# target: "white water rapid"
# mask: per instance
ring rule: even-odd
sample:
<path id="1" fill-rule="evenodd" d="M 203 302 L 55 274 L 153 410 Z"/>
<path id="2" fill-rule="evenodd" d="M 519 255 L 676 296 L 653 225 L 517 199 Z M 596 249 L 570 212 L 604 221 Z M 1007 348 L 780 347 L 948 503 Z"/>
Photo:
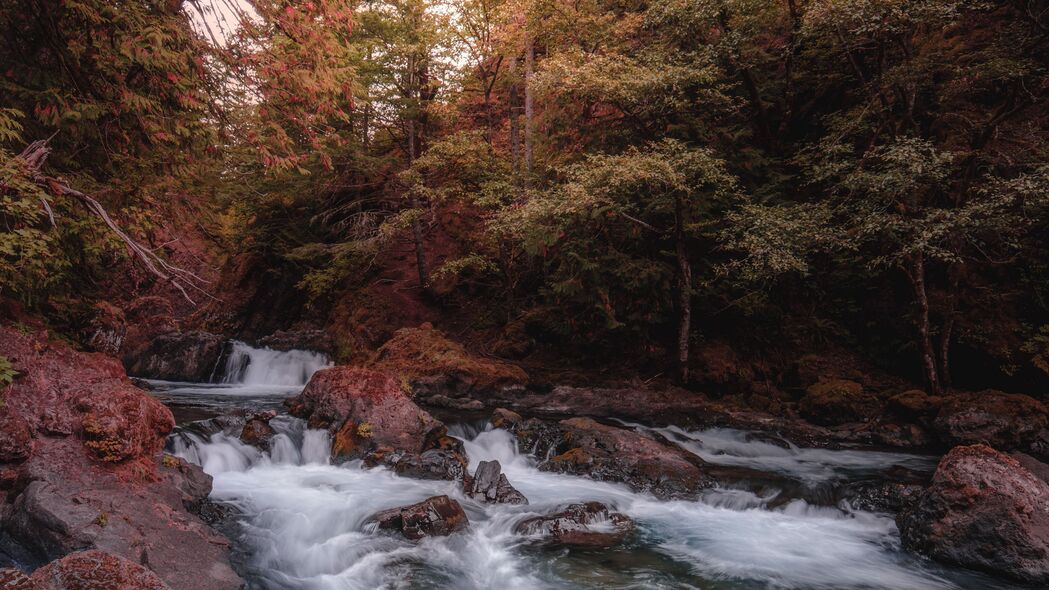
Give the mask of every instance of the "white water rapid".
<path id="1" fill-rule="evenodd" d="M 527 506 L 483 505 L 464 496 L 456 483 L 402 478 L 383 468 L 365 469 L 358 463 L 328 465 L 326 432 L 306 430 L 301 421 L 281 416 L 271 422 L 279 433 L 268 455 L 220 433 L 207 440 L 184 431 L 172 436 L 172 451 L 203 466 L 214 478 L 213 499 L 235 505 L 240 523 L 238 548 L 251 588 L 268 590 L 431 589 L 480 590 L 585 589 L 714 589 L 897 590 L 1009 588 L 976 574 L 945 568 L 903 552 L 892 516 L 852 510 L 846 504 L 818 507 L 796 499 L 771 507 L 766 499 L 745 490 L 713 490 L 698 501 L 660 501 L 618 485 L 539 471 L 532 457 L 519 453 L 510 432 L 452 427 L 452 434 L 464 439 L 472 471 L 480 460 L 498 459 L 510 482 L 531 501 Z M 761 442 L 748 442 L 740 432 L 718 430 L 701 432 L 669 431 L 679 443 L 706 457 L 803 478 L 849 477 L 849 466 L 862 465 L 866 471 L 919 460 L 913 456 L 780 448 Z M 552 512 L 567 503 L 591 500 L 603 502 L 635 519 L 638 531 L 619 549 L 575 551 L 538 548 L 512 530 L 525 517 Z M 437 494 L 449 494 L 462 504 L 471 522 L 467 532 L 414 542 L 376 531 L 366 520 L 378 510 L 409 504 Z"/>
<path id="2" fill-rule="evenodd" d="M 303 350 L 280 351 L 268 348 L 257 348 L 239 341 L 230 341 L 228 353 L 224 357 L 225 361 L 215 368 L 211 383 L 194 383 L 148 380 L 154 395 L 169 406 L 180 420 L 204 418 L 238 409 L 280 409 L 283 399 L 298 393 L 316 371 L 332 365 L 330 359 L 322 353 Z"/>

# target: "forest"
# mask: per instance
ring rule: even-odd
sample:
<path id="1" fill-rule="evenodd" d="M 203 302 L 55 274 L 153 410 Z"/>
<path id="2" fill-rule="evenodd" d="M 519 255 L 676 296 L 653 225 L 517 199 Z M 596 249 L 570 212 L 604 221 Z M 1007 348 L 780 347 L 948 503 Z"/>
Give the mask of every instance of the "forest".
<path id="1" fill-rule="evenodd" d="M 718 580 L 730 588 L 1008 588 L 1049 583 L 1049 392 L 1049 1 L 1024 0 L 5 0 L 0 9 L 0 395 L 0 564 L 43 590 L 37 571 L 60 577 L 99 559 L 115 588 L 371 588 L 706 588 Z M 675 517 L 647 512 L 602 487 L 560 512 L 516 522 L 513 534 L 552 535 L 567 552 L 558 558 L 508 545 L 513 567 L 468 543 L 463 564 L 408 543 L 405 556 L 366 544 L 327 558 L 291 525 L 255 517 L 286 506 L 261 492 L 246 498 L 228 462 L 243 455 L 247 474 L 280 458 L 308 470 L 310 444 L 341 480 L 346 460 L 420 479 L 462 481 L 446 504 L 428 506 L 444 520 L 409 528 L 412 504 L 393 517 L 367 504 L 358 519 L 422 536 L 481 535 L 488 550 L 501 511 L 460 532 L 474 501 L 555 506 L 563 491 L 548 472 L 591 478 L 670 503 L 688 497 L 698 527 L 714 526 L 712 490 L 735 486 L 756 498 L 730 508 L 787 519 L 787 501 L 891 523 L 889 537 L 850 536 L 806 512 L 804 522 L 826 545 L 803 564 L 754 557 L 758 575 L 720 553 L 726 540 L 661 537 Z M 120 530 L 115 507 L 43 535 L 47 522 L 74 521 L 72 503 L 29 509 L 31 492 L 56 462 L 69 468 L 69 484 L 97 462 L 112 470 L 97 496 L 124 494 L 126 480 L 158 494 L 171 470 L 184 496 L 199 471 L 209 488 L 170 509 L 234 548 L 227 554 L 140 556 L 138 547 L 193 545 L 162 533 Z M 620 537 L 566 541 L 568 522 L 586 529 L 594 518 L 613 523 Z M 336 518 L 335 503 L 289 487 L 314 508 L 310 521 Z M 619 566 L 579 552 L 578 547 L 617 547 Z M 204 582 L 190 573 L 212 557 L 226 574 Z M 128 557 L 158 580 L 122 581 Z M 870 547 L 903 544 L 916 565 Z M 515 461 L 489 435 L 512 432 Z M 1030 514 L 1022 523 L 991 527 L 1005 512 Z M 830 452 L 872 452 L 853 463 Z M 479 435 L 470 424 L 491 415 L 489 430 Z M 372 550 L 386 561 L 362 571 Z M 785 448 L 796 468 L 773 461 Z M 803 470 L 821 464 L 826 480 Z"/>

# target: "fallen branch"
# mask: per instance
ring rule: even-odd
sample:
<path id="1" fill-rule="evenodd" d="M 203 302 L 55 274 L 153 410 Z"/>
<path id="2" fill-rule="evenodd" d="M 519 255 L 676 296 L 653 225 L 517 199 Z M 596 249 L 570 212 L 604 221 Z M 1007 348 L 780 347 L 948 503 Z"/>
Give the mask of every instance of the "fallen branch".
<path id="1" fill-rule="evenodd" d="M 189 271 L 170 264 L 153 251 L 138 242 L 126 233 L 114 222 L 105 209 L 96 199 L 71 187 L 63 181 L 46 175 L 42 172 L 43 165 L 51 151 L 48 145 L 48 140 L 38 140 L 28 145 L 19 156 L 25 163 L 31 179 L 57 196 L 70 196 L 80 201 L 90 212 L 98 217 L 127 247 L 149 272 L 160 279 L 169 283 L 180 292 L 188 302 L 197 305 L 187 290 L 193 290 L 213 299 L 201 286 L 209 282 Z M 54 226 L 55 221 L 49 205 L 43 203 Z"/>

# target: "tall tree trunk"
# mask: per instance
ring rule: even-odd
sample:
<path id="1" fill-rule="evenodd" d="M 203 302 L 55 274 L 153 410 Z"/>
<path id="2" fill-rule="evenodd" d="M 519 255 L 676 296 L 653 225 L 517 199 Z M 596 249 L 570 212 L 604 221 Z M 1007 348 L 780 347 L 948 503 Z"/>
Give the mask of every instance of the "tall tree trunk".
<path id="1" fill-rule="evenodd" d="M 420 217 L 417 212 L 412 221 L 412 230 L 420 288 L 425 291 L 429 283 L 427 265 L 423 240 L 423 231 Z M 410 163 L 417 159 L 417 150 L 416 123 L 414 119 L 408 119 L 408 150 Z M 411 207 L 417 211 L 422 208 L 421 201 L 413 194 L 411 201 Z"/>
<path id="2" fill-rule="evenodd" d="M 519 185 L 520 157 L 519 105 L 518 86 L 516 78 L 516 70 L 518 59 L 519 58 L 515 57 L 511 59 L 509 66 L 509 75 L 511 82 L 508 101 L 510 109 L 509 113 L 510 125 L 511 170 L 515 185 Z"/>
<path id="3" fill-rule="evenodd" d="M 689 369 L 689 352 L 691 325 L 692 270 L 688 257 L 686 240 L 684 228 L 686 224 L 684 199 L 679 196 L 675 202 L 675 227 L 674 232 L 676 255 L 678 270 L 679 306 L 678 341 L 677 345 L 679 378 L 682 384 L 687 384 L 690 378 Z"/>
<path id="4" fill-rule="evenodd" d="M 947 271 L 948 279 L 948 299 L 941 332 L 940 349 L 940 368 L 941 384 L 944 389 L 949 389 L 952 384 L 950 361 L 950 350 L 955 320 L 955 312 L 957 300 L 957 290 L 961 279 L 962 269 L 953 264 Z"/>
<path id="5" fill-rule="evenodd" d="M 534 41 L 530 33 L 527 40 L 525 59 L 525 87 L 524 108 L 525 112 L 524 149 L 524 185 L 526 193 L 531 187 L 534 159 L 533 149 L 534 143 L 534 91 L 533 87 L 534 63 Z"/>
<path id="6" fill-rule="evenodd" d="M 942 391 L 937 371 L 937 358 L 931 333 L 931 327 L 928 298 L 925 283 L 925 272 L 923 256 L 919 253 L 912 256 L 906 270 L 914 291 L 919 313 L 918 319 L 919 341 L 921 349 L 922 363 L 928 388 L 930 394 L 939 395 Z"/>

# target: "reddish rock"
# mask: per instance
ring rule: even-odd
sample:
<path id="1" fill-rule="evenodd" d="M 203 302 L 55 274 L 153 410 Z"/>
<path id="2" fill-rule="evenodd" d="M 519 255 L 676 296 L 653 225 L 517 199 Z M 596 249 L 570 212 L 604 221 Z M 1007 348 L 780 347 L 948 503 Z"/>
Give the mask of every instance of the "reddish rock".
<path id="1" fill-rule="evenodd" d="M 929 488 L 898 515 L 897 522 L 905 545 L 940 560 L 1003 575 L 1026 582 L 1043 585 L 1049 584 L 1049 484 L 1038 478 L 1014 459 L 985 445 L 955 447 L 940 462 Z"/>
<path id="2" fill-rule="evenodd" d="M 607 548 L 620 544 L 634 527 L 633 521 L 623 514 L 610 511 L 607 506 L 597 501 L 570 505 L 562 511 L 551 515 L 529 518 L 519 523 L 515 528 L 515 532 L 525 535 L 541 537 L 544 542 L 555 545 L 598 548 Z"/>
<path id="3" fill-rule="evenodd" d="M 489 421 L 493 427 L 510 430 L 519 423 L 523 421 L 522 416 L 513 411 L 502 408 L 497 408 L 493 413 Z"/>
<path id="4" fill-rule="evenodd" d="M 444 334 L 426 323 L 416 328 L 405 328 L 397 331 L 392 338 L 380 347 L 373 363 L 373 367 L 409 378 L 416 394 L 427 397 L 438 394 L 457 393 L 490 393 L 504 387 L 526 383 L 529 377 L 521 368 L 505 362 L 479 357 L 468 352 L 459 344 L 448 339 Z"/>
<path id="5" fill-rule="evenodd" d="M 271 439 L 276 435 L 276 431 L 270 426 L 269 421 L 276 416 L 276 412 L 272 411 L 255 413 L 246 422 L 241 431 L 239 438 L 243 443 L 264 449 L 268 449 Z"/>
<path id="6" fill-rule="evenodd" d="M 28 423 L 21 415 L 5 407 L 0 407 L 0 463 L 17 462 L 23 461 L 30 455 L 32 448 L 32 432 Z"/>
<path id="7" fill-rule="evenodd" d="M 800 415 L 817 424 L 828 426 L 867 421 L 879 411 L 879 404 L 877 398 L 864 392 L 863 388 L 859 383 L 843 379 L 832 379 L 821 381 L 809 387 L 798 404 Z"/>
<path id="8" fill-rule="evenodd" d="M 942 440 L 950 445 L 983 443 L 1001 450 L 1032 450 L 1037 455 L 1044 455 L 1041 449 L 1032 449 L 1032 445 L 1038 441 L 1049 425 L 1049 412 L 1042 403 L 1026 395 L 1005 393 L 991 390 L 980 392 L 946 396 L 933 424 L 933 428 Z"/>
<path id="9" fill-rule="evenodd" d="M 538 465 L 540 470 L 581 475 L 600 480 L 622 482 L 639 491 L 649 492 L 662 497 L 689 497 L 715 482 L 699 468 L 702 463 L 698 458 L 674 445 L 655 440 L 635 431 L 599 423 L 589 418 L 574 418 L 554 423 L 548 423 L 533 419 L 517 424 L 516 433 L 524 448 L 534 449 L 538 457 L 551 457 Z"/>
<path id="10" fill-rule="evenodd" d="M 301 394 L 285 402 L 293 415 L 307 420 L 311 428 L 331 428 L 336 432 L 333 453 L 338 458 L 347 459 L 362 458 L 370 452 L 384 446 L 391 450 L 419 453 L 434 447 L 437 440 L 447 432 L 445 426 L 415 404 L 408 398 L 399 381 L 387 374 L 375 370 L 351 366 L 340 366 L 316 372 Z"/>
<path id="11" fill-rule="evenodd" d="M 466 528 L 469 523 L 468 519 L 460 504 L 447 496 L 442 495 L 429 498 L 416 504 L 383 511 L 373 516 L 370 520 L 377 522 L 380 529 L 400 531 L 407 539 L 416 540 L 429 536 L 445 536 Z"/>
<path id="12" fill-rule="evenodd" d="M 31 575 L 32 590 L 172 590 L 156 574 L 143 566 L 118 556 L 96 550 L 91 550 L 72 553 L 37 570 Z"/>
<path id="13" fill-rule="evenodd" d="M 5 590 L 34 590 L 34 584 L 28 575 L 17 569 L 11 568 L 0 569 L 0 589 Z"/>
<path id="14" fill-rule="evenodd" d="M 144 392 L 132 386 L 118 361 L 102 354 L 75 352 L 63 343 L 48 340 L 46 331 L 25 332 L 0 326 L 0 354 L 9 358 L 20 375 L 4 391 L 4 417 L 28 428 L 32 442 L 27 455 L 23 444 L 17 455 L 25 456 L 15 468 L 3 470 L 4 481 L 17 481 L 17 485 L 9 486 L 0 511 L 0 551 L 25 556 L 28 565 L 40 565 L 82 549 L 99 549 L 138 563 L 146 563 L 166 583 L 181 590 L 234 590 L 243 584 L 228 563 L 228 541 L 187 510 L 187 505 L 202 499 L 211 483 L 202 472 L 161 460 L 158 455 L 175 421 L 164 406 Z"/>

